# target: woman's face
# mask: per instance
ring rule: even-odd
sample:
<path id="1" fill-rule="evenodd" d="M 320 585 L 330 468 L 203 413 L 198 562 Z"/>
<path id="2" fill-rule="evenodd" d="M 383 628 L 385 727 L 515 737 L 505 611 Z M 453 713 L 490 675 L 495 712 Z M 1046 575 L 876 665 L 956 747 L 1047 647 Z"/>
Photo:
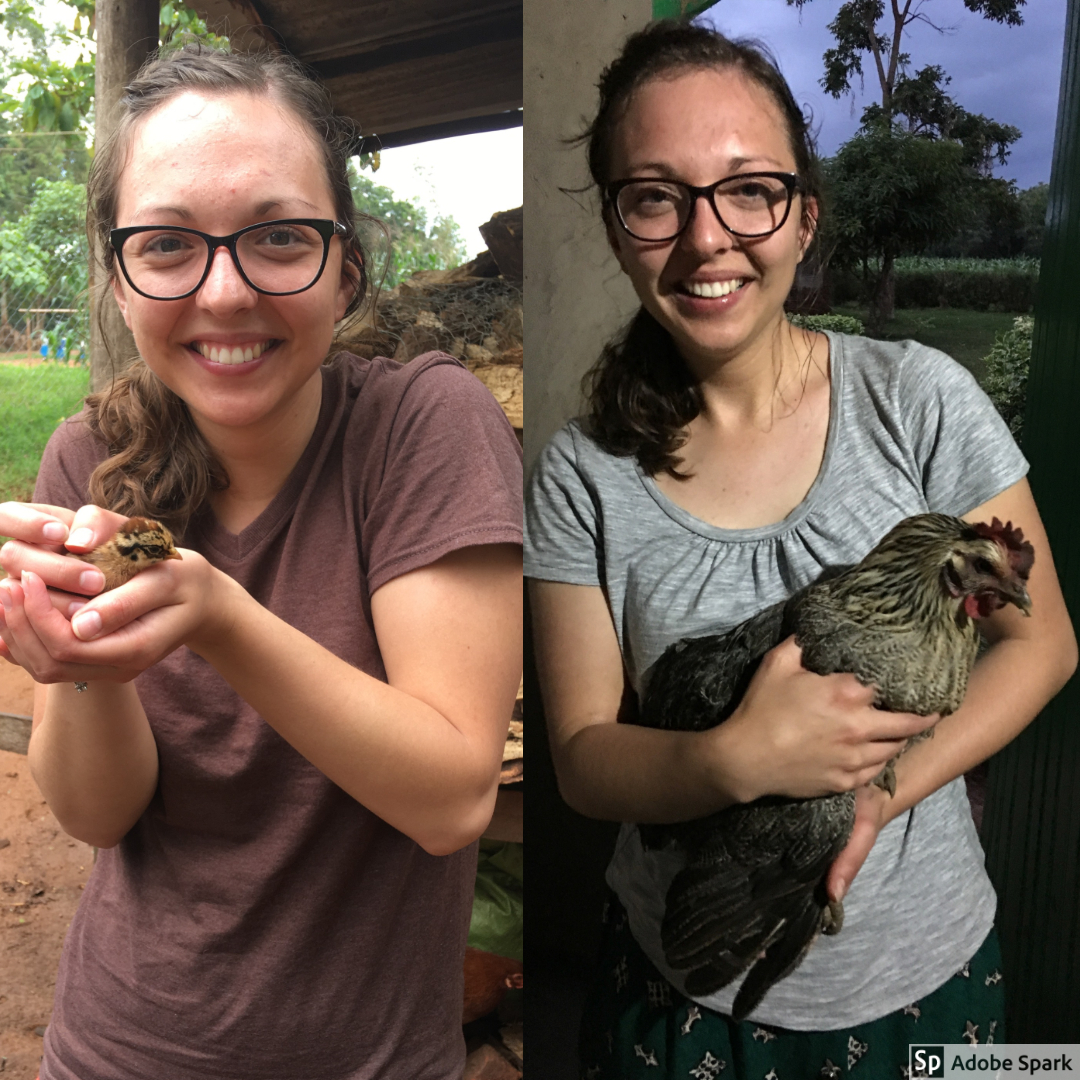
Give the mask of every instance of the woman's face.
<path id="1" fill-rule="evenodd" d="M 145 363 L 188 405 L 197 424 L 233 428 L 266 426 L 317 410 L 321 394 L 319 368 L 331 344 L 334 323 L 343 316 L 355 285 L 344 272 L 341 239 L 333 238 L 323 274 L 311 289 L 291 296 L 266 296 L 246 285 L 225 247 L 217 248 L 209 275 L 196 294 L 181 300 L 151 300 L 135 292 L 118 272 L 112 286 Z M 336 218 L 334 204 L 319 150 L 299 120 L 271 100 L 242 93 L 214 96 L 191 92 L 171 99 L 139 123 L 119 183 L 116 227 L 143 225 L 182 225 L 214 235 L 226 235 L 258 222 L 284 218 Z M 210 359 L 213 351 L 260 350 L 262 355 L 234 364 Z"/>
<path id="2" fill-rule="evenodd" d="M 622 268 L 628 274 L 644 306 L 672 335 L 683 356 L 693 364 L 703 365 L 745 354 L 766 339 L 778 322 L 798 263 L 812 235 L 803 224 L 803 198 L 796 193 L 786 224 L 770 236 L 751 240 L 728 234 L 705 199 L 699 199 L 687 229 L 674 240 L 647 243 L 630 236 L 615 219 L 608 222 L 609 239 Z M 707 69 L 649 81 L 635 92 L 613 136 L 611 180 L 642 177 L 676 179 L 701 188 L 739 172 L 797 170 L 782 115 L 769 93 L 734 69 Z M 715 283 L 738 286 L 721 297 L 694 294 L 717 291 Z"/>

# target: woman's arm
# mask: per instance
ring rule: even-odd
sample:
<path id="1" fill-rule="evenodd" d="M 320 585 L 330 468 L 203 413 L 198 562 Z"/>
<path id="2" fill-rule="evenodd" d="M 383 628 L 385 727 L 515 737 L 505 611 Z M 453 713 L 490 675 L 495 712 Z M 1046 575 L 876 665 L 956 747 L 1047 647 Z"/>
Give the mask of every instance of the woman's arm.
<path id="1" fill-rule="evenodd" d="M 497 788 L 499 765 L 521 668 L 521 556 L 514 544 L 466 548 L 387 583 L 372 596 L 372 615 L 389 685 L 358 671 L 259 605 L 237 584 L 194 553 L 147 570 L 122 587 L 91 599 L 68 623 L 70 600 L 85 566 L 33 543 L 31 523 L 22 525 L 27 543 L 5 547 L 4 566 L 23 580 L 6 582 L 5 651 L 41 682 L 90 681 L 88 693 L 65 692 L 55 699 L 65 718 L 53 725 L 48 707 L 42 721 L 53 733 L 77 728 L 92 696 L 104 695 L 111 708 L 121 706 L 114 682 L 124 682 L 185 642 L 209 661 L 278 732 L 347 792 L 433 853 L 455 851 L 480 835 L 490 819 Z M 43 788 L 90 794 L 77 835 L 111 838 L 118 822 L 106 804 L 94 800 L 96 775 L 77 754 L 46 752 L 60 737 L 56 733 L 39 738 Z M 114 737 L 98 747 L 102 755 L 145 723 L 140 711 L 106 711 Z M 86 507 L 71 525 L 92 525 L 96 540 L 108 535 L 113 522 L 98 519 L 103 512 Z M 115 837 L 114 843 L 146 807 L 144 801 Z M 123 760 L 114 760 L 113 769 L 126 777 Z M 143 791 L 146 773 L 134 786 Z"/>
<path id="2" fill-rule="evenodd" d="M 1077 642 L 1058 581 L 1045 531 L 1026 480 L 1022 480 L 963 517 L 970 522 L 988 522 L 995 516 L 1020 528 L 1035 550 L 1035 560 L 1027 587 L 1033 603 L 1030 617 L 1025 617 L 1010 604 L 979 624 L 991 647 L 974 667 L 962 707 L 935 726 L 933 738 L 914 745 L 900 757 L 895 767 L 897 786 L 893 799 L 874 787 L 861 794 L 855 834 L 830 871 L 829 890 L 834 897 L 841 896 L 860 868 L 882 827 L 936 790 L 988 758 L 1018 735 L 1070 678 L 1077 665 Z"/>
<path id="3" fill-rule="evenodd" d="M 568 804 L 583 814 L 601 819 L 659 823 L 688 820 L 764 794 L 811 796 L 852 789 L 871 780 L 909 737 L 932 722 L 926 718 L 886 713 L 872 708 L 873 692 L 849 675 L 816 676 L 802 669 L 794 641 L 786 642 L 767 654 L 740 705 L 725 723 L 705 732 L 670 732 L 616 722 L 624 692 L 623 665 L 609 609 L 600 588 L 532 580 L 530 584 L 539 673 L 560 790 Z"/>
<path id="4" fill-rule="evenodd" d="M 231 580 L 221 617 L 188 644 L 211 663 L 255 710 L 305 757 L 353 797 L 433 854 L 449 854 L 478 838 L 491 820 L 506 736 L 521 673 L 522 578 L 520 549 L 512 544 L 464 548 L 387 583 L 372 595 L 372 618 L 389 683 L 360 672 L 266 610 Z"/>

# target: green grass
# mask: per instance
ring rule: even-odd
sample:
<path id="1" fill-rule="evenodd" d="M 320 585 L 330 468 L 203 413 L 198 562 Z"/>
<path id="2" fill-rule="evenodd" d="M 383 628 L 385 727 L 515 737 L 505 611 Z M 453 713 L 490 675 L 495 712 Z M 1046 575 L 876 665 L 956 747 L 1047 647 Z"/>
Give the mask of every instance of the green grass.
<path id="1" fill-rule="evenodd" d="M 89 388 L 89 368 L 52 363 L 30 365 L 0 364 L 0 501 L 30 499 L 45 445 L 60 421 L 78 411 Z"/>
<path id="2" fill-rule="evenodd" d="M 894 318 L 888 323 L 882 336 L 884 340 L 912 339 L 947 353 L 968 369 L 981 384 L 985 375 L 985 358 L 992 348 L 997 334 L 1011 329 L 1016 315 L 1006 312 L 988 312 L 948 308 L 926 308 L 922 309 L 897 309 Z M 845 304 L 834 307 L 836 313 L 855 316 L 866 323 L 868 318 L 867 308 L 853 304 Z"/>

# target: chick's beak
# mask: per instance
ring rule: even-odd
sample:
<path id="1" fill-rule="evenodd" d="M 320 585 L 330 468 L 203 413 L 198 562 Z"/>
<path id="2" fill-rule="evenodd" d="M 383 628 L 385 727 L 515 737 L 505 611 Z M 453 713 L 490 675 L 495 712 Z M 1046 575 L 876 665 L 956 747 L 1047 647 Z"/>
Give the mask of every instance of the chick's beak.
<path id="1" fill-rule="evenodd" d="M 174 549 L 164 557 L 166 561 L 167 560 L 173 559 L 182 561 L 182 557 L 179 552 Z"/>

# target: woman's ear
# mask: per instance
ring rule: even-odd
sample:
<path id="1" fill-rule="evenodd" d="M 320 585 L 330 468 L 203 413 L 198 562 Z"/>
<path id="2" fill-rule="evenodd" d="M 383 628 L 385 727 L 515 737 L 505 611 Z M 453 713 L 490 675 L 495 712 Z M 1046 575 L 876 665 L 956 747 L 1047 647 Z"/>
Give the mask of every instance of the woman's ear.
<path id="1" fill-rule="evenodd" d="M 813 197 L 805 197 L 802 219 L 800 225 L 799 248 L 799 263 L 803 259 L 816 233 L 818 220 L 819 206 L 817 199 Z"/>
<path id="2" fill-rule="evenodd" d="M 129 330 L 132 330 L 130 318 L 128 313 L 126 300 L 119 277 L 114 275 L 111 280 L 113 294 L 120 311 Z"/>
<path id="3" fill-rule="evenodd" d="M 624 273 L 628 273 L 623 261 L 620 243 L 622 236 L 615 224 L 610 209 L 606 207 L 602 213 L 607 239 L 611 250 Z"/>
<path id="4" fill-rule="evenodd" d="M 362 287 L 366 271 L 362 253 L 356 249 L 355 255 L 359 263 L 359 267 L 349 260 L 343 260 L 340 283 L 335 305 L 335 322 L 340 322 L 344 317 L 349 305 Z"/>

